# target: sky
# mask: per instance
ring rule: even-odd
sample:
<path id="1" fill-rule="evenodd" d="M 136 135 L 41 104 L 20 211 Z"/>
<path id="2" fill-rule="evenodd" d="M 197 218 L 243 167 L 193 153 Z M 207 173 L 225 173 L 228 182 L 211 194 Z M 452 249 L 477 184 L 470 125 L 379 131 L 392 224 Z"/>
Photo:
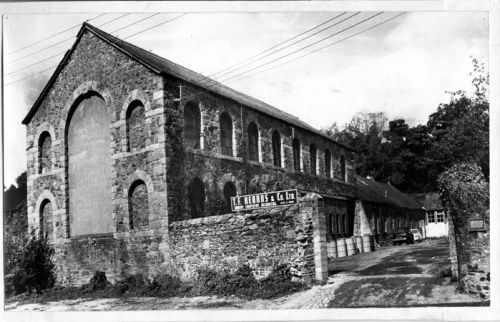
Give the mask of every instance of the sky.
<path id="1" fill-rule="evenodd" d="M 296 116 L 317 128 L 325 128 L 333 123 L 346 124 L 356 112 L 385 112 L 389 119 L 403 118 L 411 125 L 426 123 L 428 117 L 440 104 L 449 101 L 449 91 L 464 90 L 471 92 L 471 56 L 488 65 L 488 12 L 408 12 L 398 17 L 401 12 L 384 12 L 373 18 L 378 12 L 333 11 L 321 12 L 187 13 L 162 12 L 152 17 L 153 13 L 114 13 L 110 11 L 94 12 L 90 14 L 8 14 L 4 21 L 4 185 L 8 187 L 26 167 L 26 151 L 25 127 L 21 122 L 53 71 L 41 72 L 58 64 L 64 53 L 73 43 L 79 27 L 62 32 L 89 19 L 91 24 L 122 38 L 149 29 L 126 40 L 130 42 L 202 74 L 208 76 L 249 58 L 338 16 L 326 24 L 269 51 L 254 58 L 254 62 L 227 75 L 215 74 L 215 79 L 230 87 L 261 100 Z M 229 77 L 248 70 L 245 78 Z M 141 21 L 120 30 L 116 30 L 137 21 Z M 153 27 L 170 19 L 175 20 Z M 356 23 L 360 24 L 343 31 Z"/>

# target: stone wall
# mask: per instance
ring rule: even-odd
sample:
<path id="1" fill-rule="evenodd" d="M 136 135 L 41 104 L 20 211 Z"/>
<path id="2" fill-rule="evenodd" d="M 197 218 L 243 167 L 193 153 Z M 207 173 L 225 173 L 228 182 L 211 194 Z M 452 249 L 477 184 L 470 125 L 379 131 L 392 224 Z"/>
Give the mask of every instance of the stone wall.
<path id="1" fill-rule="evenodd" d="M 323 201 L 314 194 L 309 194 L 300 199 L 299 205 L 284 206 L 270 209 L 256 210 L 249 214 L 230 214 L 193 219 L 174 222 L 170 224 L 170 273 L 186 280 L 194 278 L 198 269 L 203 268 L 208 268 L 221 271 L 225 270 L 234 271 L 240 266 L 245 264 L 250 266 L 257 278 L 265 277 L 279 264 L 290 264 L 294 275 L 298 279 L 309 282 L 315 279 L 324 280 L 327 276 L 326 242 L 323 207 Z"/>

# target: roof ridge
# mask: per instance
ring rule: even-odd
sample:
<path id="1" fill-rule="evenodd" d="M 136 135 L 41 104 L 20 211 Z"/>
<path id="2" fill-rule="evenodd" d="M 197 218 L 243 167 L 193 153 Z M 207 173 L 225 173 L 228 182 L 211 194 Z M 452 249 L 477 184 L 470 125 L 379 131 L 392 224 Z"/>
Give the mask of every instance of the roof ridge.
<path id="1" fill-rule="evenodd" d="M 149 69 L 159 74 L 167 74 L 219 95 L 255 110 L 259 112 L 270 116 L 312 133 L 319 135 L 331 141 L 352 151 L 355 150 L 351 147 L 337 141 L 333 138 L 291 114 L 251 96 L 241 92 L 174 62 L 110 34 L 85 21 L 78 32 L 76 41 L 71 48 L 70 52 L 72 52 L 83 34 L 87 30 L 126 55 L 139 62 Z M 61 68 L 57 68 L 51 78 L 35 103 L 32 107 L 23 121 L 23 124 L 27 124 L 35 113 L 43 98 L 47 94 L 47 89 L 55 80 L 54 78 Z M 67 60 L 67 55 L 59 65 L 64 65 L 63 61 Z"/>

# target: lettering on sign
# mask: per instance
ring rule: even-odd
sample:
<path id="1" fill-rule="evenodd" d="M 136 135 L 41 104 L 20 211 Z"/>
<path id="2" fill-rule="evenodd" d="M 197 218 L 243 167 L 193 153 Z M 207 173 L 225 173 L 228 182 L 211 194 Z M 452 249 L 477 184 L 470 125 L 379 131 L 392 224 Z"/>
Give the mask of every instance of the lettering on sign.
<path id="1" fill-rule="evenodd" d="M 268 192 L 256 194 L 231 197 L 231 205 L 232 211 L 251 210 L 285 205 L 296 204 L 298 198 L 298 194 L 296 189 L 292 190 L 288 190 L 272 192 Z"/>
<path id="2" fill-rule="evenodd" d="M 486 230 L 484 219 L 480 218 L 478 219 L 470 219 L 469 221 L 469 225 L 470 231 L 482 231 Z"/>

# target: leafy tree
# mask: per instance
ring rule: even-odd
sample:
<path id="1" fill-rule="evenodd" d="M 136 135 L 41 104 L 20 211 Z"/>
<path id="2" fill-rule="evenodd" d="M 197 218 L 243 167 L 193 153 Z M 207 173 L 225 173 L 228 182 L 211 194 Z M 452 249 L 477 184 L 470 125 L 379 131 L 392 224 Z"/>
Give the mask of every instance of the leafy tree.
<path id="1" fill-rule="evenodd" d="M 329 128 L 322 130 L 336 140 L 358 151 L 355 157 L 355 168 L 358 174 L 365 176 L 371 176 L 377 178 L 384 177 L 386 161 L 386 155 L 383 150 L 382 139 L 382 135 L 387 126 L 387 116 L 383 113 L 369 113 L 361 112 L 354 115 L 350 122 L 344 125 L 342 131 L 335 122 Z"/>

